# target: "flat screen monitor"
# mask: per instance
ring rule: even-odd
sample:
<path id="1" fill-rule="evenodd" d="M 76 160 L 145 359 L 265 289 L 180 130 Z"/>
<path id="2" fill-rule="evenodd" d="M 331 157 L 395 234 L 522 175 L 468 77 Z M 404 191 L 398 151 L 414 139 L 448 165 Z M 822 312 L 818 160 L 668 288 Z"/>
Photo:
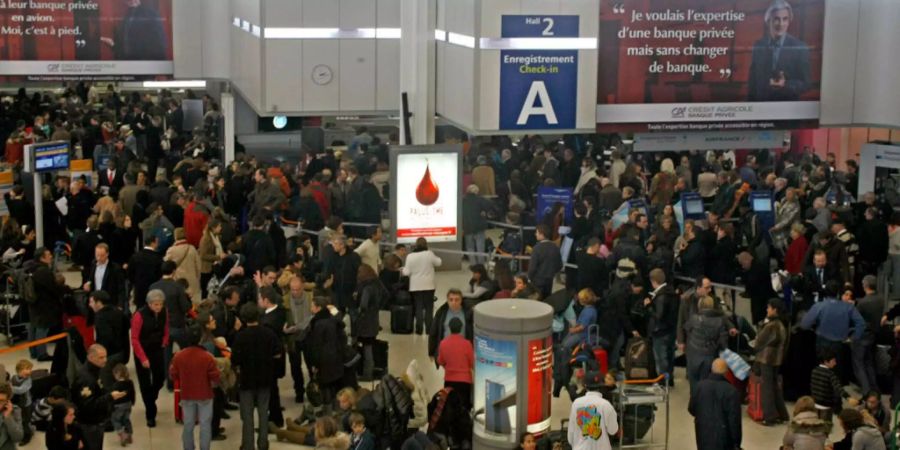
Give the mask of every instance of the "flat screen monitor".
<path id="1" fill-rule="evenodd" d="M 772 212 L 772 203 L 770 198 L 753 198 L 753 210 L 756 212 Z"/>
<path id="2" fill-rule="evenodd" d="M 685 211 L 687 215 L 692 216 L 699 216 L 704 214 L 704 205 L 702 199 L 691 199 L 685 201 Z"/>
<path id="3" fill-rule="evenodd" d="M 51 143 L 34 144 L 31 148 L 34 160 L 34 171 L 39 173 L 63 170 L 69 170 L 69 144 L 65 142 L 49 142 Z"/>

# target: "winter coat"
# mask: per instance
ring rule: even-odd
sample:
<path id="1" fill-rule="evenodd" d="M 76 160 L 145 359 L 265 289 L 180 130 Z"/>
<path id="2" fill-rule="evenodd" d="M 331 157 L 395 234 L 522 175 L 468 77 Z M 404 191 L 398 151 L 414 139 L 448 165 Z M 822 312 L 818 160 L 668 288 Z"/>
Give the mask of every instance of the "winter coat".
<path id="1" fill-rule="evenodd" d="M 772 366 L 780 366 L 783 361 L 786 345 L 787 332 L 781 320 L 775 319 L 770 319 L 760 325 L 758 334 L 756 340 L 756 362 Z"/>
<path id="2" fill-rule="evenodd" d="M 435 268 L 441 266 L 442 260 L 430 250 L 411 252 L 407 257 L 405 264 L 402 270 L 402 274 L 410 277 L 410 283 L 409 288 L 410 292 L 435 290 Z"/>
<path id="3" fill-rule="evenodd" d="M 783 440 L 784 450 L 824 450 L 824 444 L 831 430 L 832 426 L 819 418 L 816 412 L 808 411 L 799 413 L 792 419 L 784 436 Z"/>
<path id="4" fill-rule="evenodd" d="M 32 324 L 37 327 L 46 328 L 52 328 L 62 324 L 62 302 L 64 287 L 56 282 L 55 276 L 51 268 L 41 262 L 35 270 L 33 274 L 33 279 L 36 299 L 34 303 L 28 305 L 29 316 Z"/>
<path id="5" fill-rule="evenodd" d="M 688 410 L 695 419 L 695 431 L 698 450 L 736 450 L 741 448 L 742 433 L 741 426 L 741 401 L 740 394 L 722 375 L 711 374 L 708 378 L 699 382 L 690 400 Z"/>
<path id="6" fill-rule="evenodd" d="M 715 358 L 719 351 L 727 347 L 728 341 L 728 330 L 729 326 L 722 310 L 709 309 L 700 311 L 690 317 L 684 327 L 686 335 L 686 353 L 692 357 L 711 357 Z"/>
<path id="7" fill-rule="evenodd" d="M 425 387 L 425 380 L 419 369 L 417 360 L 413 359 L 409 364 L 403 377 L 407 387 L 413 387 L 410 394 L 413 401 L 412 415 L 407 426 L 411 429 L 420 429 L 428 424 L 429 417 L 427 410 L 428 403 L 430 400 Z"/>
<path id="8" fill-rule="evenodd" d="M 318 439 L 316 442 L 315 449 L 320 450 L 348 450 L 351 442 L 350 436 L 346 433 L 339 431 L 336 435 L 331 437 Z"/>
<path id="9" fill-rule="evenodd" d="M 365 282 L 357 287 L 356 296 L 356 302 L 353 309 L 357 311 L 350 314 L 355 315 L 352 324 L 352 334 L 354 337 L 373 338 L 377 336 L 380 330 L 379 321 L 379 313 L 381 305 L 386 302 L 387 293 L 377 278 Z"/>
<path id="10" fill-rule="evenodd" d="M 176 279 L 185 278 L 188 283 L 187 292 L 194 303 L 199 302 L 201 298 L 200 278 L 201 272 L 201 260 L 196 248 L 186 241 L 178 241 L 166 251 L 165 259 L 176 263 L 177 267 L 173 277 Z"/>
<path id="11" fill-rule="evenodd" d="M 343 325 L 324 308 L 315 314 L 310 324 L 310 329 L 304 345 L 305 354 L 310 366 L 317 369 L 316 381 L 327 384 L 340 380 L 343 376 L 344 369 L 343 350 L 346 342 L 341 342 L 344 338 Z"/>

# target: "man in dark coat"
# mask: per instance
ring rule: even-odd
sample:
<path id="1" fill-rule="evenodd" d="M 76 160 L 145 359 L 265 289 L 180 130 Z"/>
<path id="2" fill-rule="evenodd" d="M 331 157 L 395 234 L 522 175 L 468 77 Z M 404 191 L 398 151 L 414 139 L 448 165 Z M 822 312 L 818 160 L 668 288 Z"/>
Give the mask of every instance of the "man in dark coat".
<path id="1" fill-rule="evenodd" d="M 674 357 L 679 304 L 674 288 L 667 282 L 665 272 L 659 268 L 651 270 L 649 276 L 653 290 L 644 301 L 644 306 L 650 309 L 649 318 L 647 326 L 647 335 L 651 338 L 657 370 L 661 373 L 668 373 L 670 376 L 668 382 L 670 386 L 674 386 L 674 378 L 670 375 L 674 373 Z"/>
<path id="2" fill-rule="evenodd" d="M 552 232 L 549 225 L 545 224 L 539 224 L 535 232 L 538 242 L 533 248 L 529 267 L 528 276 L 532 283 L 541 293 L 542 298 L 548 297 L 552 291 L 553 279 L 563 266 L 559 247 L 553 242 L 549 240 Z"/>
<path id="3" fill-rule="evenodd" d="M 35 294 L 35 302 L 28 305 L 29 323 L 29 339 L 33 340 L 47 337 L 51 329 L 59 327 L 62 322 L 62 301 L 64 286 L 58 282 L 52 268 L 53 260 L 53 254 L 50 249 L 42 247 L 36 250 L 36 264 L 32 276 Z M 43 362 L 52 359 L 47 353 L 45 344 L 30 348 L 31 358 Z"/>
<path id="4" fill-rule="evenodd" d="M 90 292 L 89 305 L 94 312 L 94 326 L 96 337 L 95 342 L 102 345 L 107 351 L 109 364 L 102 374 L 103 386 L 112 387 L 114 383 L 111 370 L 117 363 L 127 364 L 130 357 L 130 338 L 129 331 L 130 323 L 125 313 L 117 307 L 110 304 L 108 293 L 101 291 Z"/>
<path id="5" fill-rule="evenodd" d="M 765 13 L 766 35 L 754 43 L 751 63 L 748 76 L 748 101 L 797 101 L 810 87 L 810 54 L 808 46 L 802 41 L 787 33 L 794 16 L 791 6 L 784 0 L 775 0 Z"/>
<path id="6" fill-rule="evenodd" d="M 458 289 L 452 288 L 447 292 L 447 300 L 435 313 L 431 328 L 428 335 L 428 352 L 429 356 L 436 361 L 438 354 L 438 349 L 441 342 L 445 337 L 450 335 L 449 330 L 449 320 L 455 317 L 460 319 L 463 323 L 463 335 L 468 341 L 473 341 L 474 329 L 473 310 L 467 306 L 463 300 L 462 293 Z"/>
<path id="7" fill-rule="evenodd" d="M 325 278 L 324 285 L 332 289 L 335 300 L 335 304 L 342 313 L 346 313 L 347 309 L 351 306 L 356 288 L 357 273 L 361 263 L 361 259 L 359 255 L 348 248 L 346 238 L 340 235 L 336 235 L 331 240 L 333 251 L 324 262 L 323 274 Z"/>
<path id="8" fill-rule="evenodd" d="M 879 212 L 877 207 L 870 207 L 865 210 L 864 215 L 865 219 L 859 226 L 856 232 L 856 236 L 865 237 L 864 239 L 858 239 L 859 252 L 857 273 L 861 276 L 877 274 L 878 268 L 887 258 L 888 254 L 889 240 L 887 225 L 878 218 Z"/>
<path id="9" fill-rule="evenodd" d="M 709 372 L 712 361 L 718 356 L 719 352 L 727 347 L 729 325 L 722 311 L 715 308 L 715 303 L 712 297 L 706 296 L 700 300 L 699 312 L 688 319 L 684 326 L 684 330 L 686 337 L 686 343 L 683 349 L 687 359 L 686 368 L 687 376 L 692 393 L 695 392 L 697 384 Z"/>
<path id="10" fill-rule="evenodd" d="M 695 419 L 695 431 L 698 450 L 740 450 L 742 438 L 741 419 L 741 401 L 739 393 L 725 378 L 728 367 L 725 361 L 721 359 L 715 359 L 712 364 L 712 372 L 709 377 L 699 382 L 690 400 L 688 410 Z"/>
<path id="11" fill-rule="evenodd" d="M 104 389 L 100 380 L 100 373 L 112 362 L 108 362 L 107 351 L 102 344 L 97 343 L 91 346 L 88 350 L 87 360 L 78 372 L 72 385 L 71 396 L 79 415 L 79 427 L 82 431 L 85 441 L 84 450 L 102 450 L 105 424 L 109 421 L 111 415 L 113 402 L 126 396 L 126 392 L 118 391 L 109 392 Z"/>
<path id="12" fill-rule="evenodd" d="M 252 228 L 246 232 L 242 239 L 242 244 L 241 253 L 245 258 L 244 270 L 247 275 L 251 276 L 262 269 L 267 266 L 275 266 L 276 262 L 276 250 L 272 239 L 266 227 L 266 221 L 265 217 L 261 215 L 257 215 L 252 220 Z"/>
<path id="13" fill-rule="evenodd" d="M 342 328 L 343 324 L 331 314 L 328 308 L 329 301 L 328 297 L 314 297 L 311 309 L 314 315 L 310 323 L 308 335 L 304 343 L 304 355 L 313 371 L 313 377 L 318 382 L 323 398 L 334 398 L 341 385 L 344 374 L 344 359 L 343 350 L 346 343 L 346 335 Z M 330 402 L 325 406 L 329 409 Z"/>
<path id="14" fill-rule="evenodd" d="M 283 347 L 281 341 L 270 328 L 259 324 L 261 311 L 256 305 L 247 302 L 240 310 L 242 321 L 246 326 L 235 335 L 231 359 L 232 366 L 239 375 L 240 412 L 242 423 L 242 448 L 254 448 L 254 410 L 258 411 L 259 424 L 258 449 L 267 448 L 268 416 L 272 384 L 275 379 L 275 362 Z"/>
<path id="15" fill-rule="evenodd" d="M 777 296 L 772 287 L 769 271 L 764 262 L 756 261 L 750 252 L 741 252 L 737 258 L 742 270 L 741 276 L 745 287 L 746 294 L 750 297 L 751 303 L 751 310 L 753 323 L 758 323 L 764 319 L 766 315 L 766 307 L 768 300 Z"/>
<path id="16" fill-rule="evenodd" d="M 165 34 L 163 26 L 163 20 L 158 11 L 147 5 L 143 5 L 141 0 L 128 0 L 127 3 L 129 7 L 116 31 L 116 40 L 114 41 L 105 38 L 104 42 L 112 46 L 117 60 L 148 61 L 162 61 L 168 59 L 168 39 Z"/>
<path id="17" fill-rule="evenodd" d="M 284 426 L 284 419 L 281 412 L 280 396 L 278 386 L 278 379 L 284 377 L 286 372 L 283 343 L 284 335 L 283 331 L 287 321 L 287 312 L 281 305 L 281 295 L 271 286 L 259 287 L 259 306 L 263 309 L 263 313 L 259 320 L 260 325 L 270 328 L 276 335 L 281 344 L 279 348 L 280 350 L 274 360 L 273 381 L 270 391 L 269 419 L 280 428 Z"/>
<path id="18" fill-rule="evenodd" d="M 161 266 L 163 262 L 163 255 L 158 252 L 159 236 L 151 234 L 144 237 L 144 248 L 133 255 L 129 260 L 127 269 L 128 279 L 132 286 L 134 294 L 134 303 L 137 310 L 146 304 L 146 297 L 151 285 L 160 279 L 162 275 L 161 270 Z"/>

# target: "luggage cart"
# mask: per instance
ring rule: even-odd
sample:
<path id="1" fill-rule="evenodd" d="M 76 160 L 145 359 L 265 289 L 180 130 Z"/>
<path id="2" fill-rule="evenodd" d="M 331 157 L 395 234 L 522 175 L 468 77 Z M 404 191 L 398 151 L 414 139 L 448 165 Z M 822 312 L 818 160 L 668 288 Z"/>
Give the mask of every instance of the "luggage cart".
<path id="1" fill-rule="evenodd" d="M 23 314 L 25 314 L 25 306 L 22 301 L 15 280 L 16 271 L 13 268 L 3 273 L 3 281 L 5 284 L 4 290 L 0 291 L 0 315 L 2 315 L 2 319 L 0 319 L 0 330 L 7 339 L 7 345 L 13 345 L 16 341 L 26 339 L 28 323 L 23 320 Z"/>
<path id="2" fill-rule="evenodd" d="M 664 374 L 654 379 L 627 380 L 619 381 L 617 388 L 618 397 L 617 406 L 619 425 L 619 449 L 642 448 L 657 448 L 668 449 L 669 427 L 670 415 L 669 402 L 668 375 Z M 642 406 L 654 408 L 653 418 L 651 422 L 647 439 L 637 437 L 639 421 L 639 410 Z M 664 405 L 665 413 L 665 418 L 663 434 L 664 438 L 662 442 L 656 442 L 654 429 L 657 405 Z M 627 424 L 625 419 L 630 407 L 635 420 L 631 422 L 634 439 L 632 443 L 626 443 Z"/>

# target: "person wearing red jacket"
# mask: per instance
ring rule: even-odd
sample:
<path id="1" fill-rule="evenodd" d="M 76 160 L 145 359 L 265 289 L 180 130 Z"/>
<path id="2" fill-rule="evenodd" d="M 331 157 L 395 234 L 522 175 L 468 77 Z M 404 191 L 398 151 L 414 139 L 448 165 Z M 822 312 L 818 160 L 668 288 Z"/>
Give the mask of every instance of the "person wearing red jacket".
<path id="1" fill-rule="evenodd" d="M 187 338 L 189 346 L 179 352 L 173 357 L 169 371 L 174 383 L 180 387 L 181 400 L 180 405 L 183 411 L 183 422 L 182 443 L 184 449 L 195 449 L 193 431 L 196 423 L 200 425 L 200 450 L 209 450 L 212 437 L 211 427 L 213 411 L 214 387 L 220 383 L 220 374 L 213 356 L 204 348 L 199 345 L 202 333 L 198 327 L 190 327 Z"/>
<path id="2" fill-rule="evenodd" d="M 185 239 L 196 248 L 199 248 L 200 242 L 202 238 L 204 229 L 205 229 L 209 220 L 209 212 L 205 206 L 199 201 L 203 199 L 197 198 L 197 193 L 192 200 L 184 210 L 184 223 Z"/>
<path id="3" fill-rule="evenodd" d="M 474 351 L 472 343 L 462 335 L 463 322 L 458 318 L 451 318 L 448 324 L 450 334 L 439 344 L 437 361 L 439 365 L 444 367 L 445 371 L 444 380 L 444 387 L 452 387 L 464 400 L 468 408 L 471 408 L 474 360 Z"/>

